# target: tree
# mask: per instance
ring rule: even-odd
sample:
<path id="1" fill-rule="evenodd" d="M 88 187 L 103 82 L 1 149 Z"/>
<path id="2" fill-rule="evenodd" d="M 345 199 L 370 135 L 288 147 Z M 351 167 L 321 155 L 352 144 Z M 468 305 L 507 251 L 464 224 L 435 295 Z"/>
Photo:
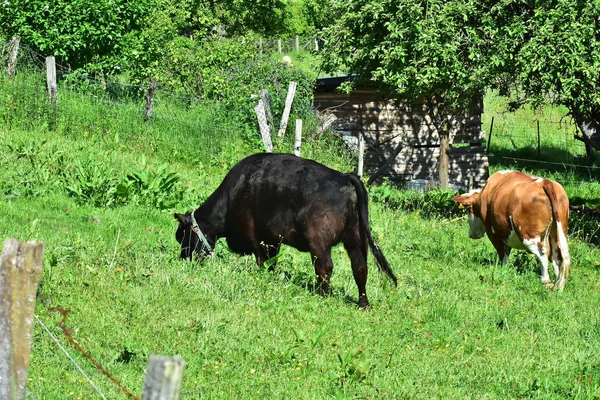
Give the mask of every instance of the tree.
<path id="1" fill-rule="evenodd" d="M 369 81 L 390 89 L 407 99 L 425 98 L 430 114 L 441 138 L 440 182 L 443 187 L 449 183 L 444 166 L 447 162 L 447 153 L 449 130 L 448 121 L 453 110 L 469 107 L 489 82 L 481 57 L 483 44 L 478 1 L 470 0 L 430 0 L 426 1 L 408 0 L 338 0 L 334 2 L 333 15 L 339 16 L 323 33 L 326 43 L 322 53 L 324 66 L 330 72 L 344 70 L 356 76 L 354 84 Z"/>
<path id="2" fill-rule="evenodd" d="M 0 7 L 0 30 L 11 36 L 16 35 L 21 37 L 23 43 L 46 55 L 55 55 L 60 63 L 70 64 L 74 69 L 102 59 L 108 64 L 117 64 L 123 49 L 122 42 L 126 35 L 133 31 L 139 31 L 149 15 L 153 11 L 159 0 L 130 1 L 124 0 L 100 0 L 96 1 L 76 0 L 55 0 L 51 2 L 42 0 L 12 1 L 6 0 Z"/>
<path id="3" fill-rule="evenodd" d="M 335 0 L 333 14 L 340 16 L 323 32 L 328 46 L 323 53 L 325 67 L 330 71 L 343 70 L 357 75 L 357 82 L 368 80 L 382 84 L 409 98 L 424 96 L 446 106 L 460 106 L 478 91 L 487 87 L 500 88 L 502 93 L 514 95 L 516 107 L 530 101 L 535 107 L 549 102 L 566 106 L 582 132 L 577 138 L 585 143 L 589 157 L 594 149 L 600 148 L 600 0 L 577 1 L 565 0 L 507 0 L 500 2 L 489 0 L 476 1 L 436 0 Z M 438 107 L 436 119 L 438 124 L 445 120 Z"/>
<path id="4" fill-rule="evenodd" d="M 547 102 L 566 106 L 582 133 L 575 138 L 585 143 L 588 157 L 592 157 L 592 149 L 600 150 L 600 23 L 598 17 L 600 13 L 600 2 L 596 0 L 579 1 L 553 0 L 540 2 L 516 0 L 511 0 L 498 5 L 490 5 L 485 21 L 492 46 L 488 59 L 492 60 L 492 72 L 497 78 L 496 82 L 507 94 L 510 90 L 516 97 L 515 106 L 529 101 L 538 106 Z"/>

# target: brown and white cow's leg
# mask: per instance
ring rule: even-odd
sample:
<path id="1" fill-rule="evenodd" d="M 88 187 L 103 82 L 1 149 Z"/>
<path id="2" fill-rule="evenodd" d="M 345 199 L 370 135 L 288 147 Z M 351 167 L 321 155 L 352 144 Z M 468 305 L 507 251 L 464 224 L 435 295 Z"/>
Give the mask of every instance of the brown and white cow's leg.
<path id="1" fill-rule="evenodd" d="M 549 262 L 548 255 L 548 250 L 539 236 L 535 238 L 527 239 L 523 239 L 522 242 L 523 246 L 531 253 L 535 255 L 538 259 L 540 267 L 540 276 L 542 284 L 546 286 L 548 289 L 552 289 L 554 285 L 550 279 L 548 271 Z"/>
<path id="2" fill-rule="evenodd" d="M 566 235 L 566 229 L 559 220 L 557 223 L 557 247 L 560 249 L 556 253 L 553 258 L 553 264 L 556 257 L 556 262 L 558 266 L 558 272 L 557 279 L 555 287 L 556 290 L 563 290 L 569 275 L 570 271 L 570 257 L 568 245 Z"/>
<path id="3" fill-rule="evenodd" d="M 506 265 L 511 251 L 510 247 L 506 246 L 504 242 L 494 234 L 488 234 L 489 238 L 497 252 L 499 259 L 502 265 Z"/>

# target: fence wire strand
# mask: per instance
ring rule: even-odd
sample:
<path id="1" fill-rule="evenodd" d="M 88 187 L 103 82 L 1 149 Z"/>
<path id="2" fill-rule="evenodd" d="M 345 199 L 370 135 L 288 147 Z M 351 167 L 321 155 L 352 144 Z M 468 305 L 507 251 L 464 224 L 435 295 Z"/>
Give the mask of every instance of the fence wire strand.
<path id="1" fill-rule="evenodd" d="M 56 337 L 47 327 L 39 317 L 35 315 L 37 321 L 43 328 L 62 351 L 73 364 L 75 367 L 94 389 L 99 395 L 103 400 L 107 400 L 105 396 L 102 392 L 94 383 L 91 379 L 73 358 L 66 349 L 62 346 L 60 342 Z"/>

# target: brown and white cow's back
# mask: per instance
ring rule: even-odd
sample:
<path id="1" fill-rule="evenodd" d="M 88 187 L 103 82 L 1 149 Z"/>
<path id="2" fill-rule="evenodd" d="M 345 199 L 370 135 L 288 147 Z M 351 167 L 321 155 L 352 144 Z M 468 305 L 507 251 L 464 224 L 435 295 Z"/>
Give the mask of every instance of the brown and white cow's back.
<path id="1" fill-rule="evenodd" d="M 569 201 L 566 193 L 561 185 L 557 182 L 516 171 L 498 171 L 491 176 L 483 189 L 456 196 L 454 200 L 468 209 L 470 226 L 469 238 L 482 238 L 486 233 L 495 248 L 501 261 L 505 264 L 512 248 L 527 250 L 536 256 L 540 263 L 542 283 L 550 288 L 563 289 L 570 271 L 570 256 L 566 237 L 568 225 Z M 549 259 L 552 261 L 556 282 L 555 286 L 551 283 L 548 272 Z"/>

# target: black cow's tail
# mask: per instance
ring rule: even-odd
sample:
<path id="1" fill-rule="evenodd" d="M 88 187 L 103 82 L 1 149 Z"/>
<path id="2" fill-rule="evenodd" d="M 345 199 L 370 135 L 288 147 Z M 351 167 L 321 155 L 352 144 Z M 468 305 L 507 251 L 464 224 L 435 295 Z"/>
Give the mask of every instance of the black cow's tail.
<path id="1" fill-rule="evenodd" d="M 390 279 L 397 285 L 397 279 L 392 270 L 387 260 L 378 245 L 375 243 L 370 230 L 368 211 L 368 195 L 364 185 L 356 175 L 348 174 L 350 181 L 355 188 L 357 196 L 357 206 L 359 219 L 359 223 L 363 232 L 366 234 L 370 248 L 377 262 L 378 267 L 387 274 Z"/>

